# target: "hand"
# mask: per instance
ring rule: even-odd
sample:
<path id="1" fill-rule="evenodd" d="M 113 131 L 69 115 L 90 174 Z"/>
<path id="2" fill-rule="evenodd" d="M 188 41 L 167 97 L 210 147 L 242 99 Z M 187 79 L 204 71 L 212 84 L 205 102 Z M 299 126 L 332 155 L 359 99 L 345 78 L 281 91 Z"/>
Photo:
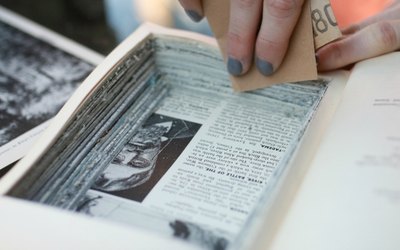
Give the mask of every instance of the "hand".
<path id="1" fill-rule="evenodd" d="M 342 31 L 344 37 L 323 47 L 317 51 L 318 65 L 318 69 L 321 71 L 331 70 L 343 67 L 361 60 L 377 56 L 400 49 L 400 3 L 396 2 L 379 14 L 347 28 Z"/>
<path id="2" fill-rule="evenodd" d="M 290 38 L 301 12 L 304 0 L 231 0 L 230 7 L 230 18 L 227 42 L 227 48 L 228 58 L 227 67 L 230 74 L 237 76 L 247 73 L 254 60 L 258 69 L 262 74 L 267 76 L 276 71 L 282 62 L 287 50 Z M 179 0 L 188 15 L 195 21 L 201 21 L 203 14 L 201 0 Z"/>

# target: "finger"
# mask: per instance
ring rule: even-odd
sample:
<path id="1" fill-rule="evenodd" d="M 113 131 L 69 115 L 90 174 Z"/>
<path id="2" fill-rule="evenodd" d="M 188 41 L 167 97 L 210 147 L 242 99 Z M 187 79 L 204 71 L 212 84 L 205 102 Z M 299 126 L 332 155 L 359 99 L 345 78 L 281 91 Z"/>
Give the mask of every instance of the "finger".
<path id="1" fill-rule="evenodd" d="M 254 46 L 261 16 L 262 6 L 262 0 L 232 0 L 230 7 L 230 19 L 227 40 L 227 50 L 228 58 L 227 67 L 230 74 L 237 76 L 246 73 L 252 64 L 254 51 Z"/>
<path id="2" fill-rule="evenodd" d="M 318 69 L 321 71 L 325 71 L 339 68 L 358 61 L 387 53 L 396 50 L 400 48 L 400 21 L 383 21 L 371 25 L 363 29 L 356 33 L 336 42 L 329 44 L 317 51 L 318 65 Z"/>
<path id="3" fill-rule="evenodd" d="M 198 22 L 202 20 L 204 16 L 201 0 L 179 0 L 180 3 L 184 9 L 186 13 L 190 18 L 192 20 L 196 22 Z"/>
<path id="4" fill-rule="evenodd" d="M 368 18 L 365 20 L 357 24 L 349 26 L 349 27 L 342 30 L 342 35 L 347 35 L 352 34 L 368 26 L 378 22 L 381 21 L 388 21 L 393 20 L 400 19 L 400 4 L 393 5 L 393 7 L 389 8 L 388 8 L 384 11 L 378 14 Z"/>
<path id="5" fill-rule="evenodd" d="M 291 35 L 302 10 L 303 0 L 265 0 L 263 8 L 263 17 L 261 26 L 257 38 L 255 51 L 256 57 L 256 64 L 260 72 L 265 75 L 271 75 L 280 65 L 286 53 Z"/>
<path id="6" fill-rule="evenodd" d="M 396 0 L 392 1 L 391 4 L 390 2 L 386 8 L 387 9 L 395 6 L 400 4 L 400 1 Z"/>

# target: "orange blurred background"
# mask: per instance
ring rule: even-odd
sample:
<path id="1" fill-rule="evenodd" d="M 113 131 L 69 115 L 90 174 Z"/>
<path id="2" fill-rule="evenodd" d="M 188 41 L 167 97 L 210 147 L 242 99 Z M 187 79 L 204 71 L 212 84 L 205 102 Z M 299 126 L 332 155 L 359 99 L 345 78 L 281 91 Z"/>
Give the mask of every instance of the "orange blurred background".
<path id="1" fill-rule="evenodd" d="M 393 0 L 331 0 L 331 5 L 336 17 L 338 24 L 340 28 L 344 28 L 352 24 L 363 20 L 368 17 L 373 15 L 381 11 L 392 3 L 393 3 Z"/>

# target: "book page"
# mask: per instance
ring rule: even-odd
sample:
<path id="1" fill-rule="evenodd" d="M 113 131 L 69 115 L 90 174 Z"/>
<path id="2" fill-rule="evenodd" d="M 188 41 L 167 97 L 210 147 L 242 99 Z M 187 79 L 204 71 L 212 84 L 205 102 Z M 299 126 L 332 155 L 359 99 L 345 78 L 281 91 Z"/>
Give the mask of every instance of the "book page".
<path id="1" fill-rule="evenodd" d="M 400 59 L 400 53 L 396 52 L 359 63 L 355 67 L 350 77 L 341 103 L 319 151 L 281 227 L 276 229 L 278 233 L 271 249 L 381 249 L 390 250 L 399 249 L 398 230 L 400 223 L 399 211 L 400 207 L 400 129 L 400 75 L 398 70 Z M 260 241 L 257 246 L 262 250 L 266 244 Z"/>
<path id="2" fill-rule="evenodd" d="M 319 76 L 331 80 L 330 85 L 322 100 L 299 145 L 294 156 L 288 164 L 287 171 L 273 180 L 273 189 L 265 196 L 266 202 L 260 202 L 254 211 L 246 229 L 248 233 L 240 236 L 237 243 L 239 249 L 255 249 L 254 243 L 263 238 L 263 242 L 270 242 L 274 237 L 276 232 L 276 228 L 281 224 L 296 195 L 305 175 L 307 173 L 315 155 L 319 148 L 328 128 L 332 122 L 332 119 L 341 100 L 343 92 L 349 75 L 349 71 L 336 71 L 328 74 L 324 74 Z"/>
<path id="3" fill-rule="evenodd" d="M 103 58 L 98 54 L 7 10 L 0 7 L 0 54 L 1 58 L 0 67 L 0 169 L 18 160 L 25 155 L 34 142 L 49 124 L 49 120 L 55 115 L 80 84 Z"/>
<path id="4" fill-rule="evenodd" d="M 2 222 L 0 229 L 0 234 L 2 238 L 1 245 L 2 249 L 41 249 L 45 250 L 62 249 L 130 249 L 134 246 L 135 249 L 159 249 L 192 250 L 199 249 L 194 246 L 178 240 L 168 237 L 164 237 L 142 229 L 131 227 L 125 227 L 111 223 L 103 223 L 84 216 L 80 216 L 67 211 L 46 207 L 42 205 L 2 196 L 0 199 L 0 219 Z"/>

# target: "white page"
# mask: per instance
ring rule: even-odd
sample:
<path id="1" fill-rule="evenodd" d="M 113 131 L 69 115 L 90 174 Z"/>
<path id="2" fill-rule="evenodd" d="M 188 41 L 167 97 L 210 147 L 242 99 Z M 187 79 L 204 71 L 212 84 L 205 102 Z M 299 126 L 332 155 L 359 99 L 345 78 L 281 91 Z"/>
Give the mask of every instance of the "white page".
<path id="1" fill-rule="evenodd" d="M 183 241 L 174 239 L 150 232 L 131 227 L 119 226 L 115 224 L 99 220 L 94 220 L 87 217 L 33 203 L 6 197 L 0 197 L 0 218 L 2 225 L 0 229 L 1 241 L 1 249 L 146 249 L 150 250 L 157 249 L 199 249 L 192 245 L 187 244 Z"/>
<path id="2" fill-rule="evenodd" d="M 400 226 L 400 76 L 399 68 L 400 53 L 395 53 L 359 63 L 354 69 L 346 87 L 344 95 L 333 122 L 311 167 L 287 215 L 278 232 L 272 245 L 272 249 L 360 249 L 364 250 L 371 249 L 400 249 L 400 242 L 398 234 Z M 264 244 L 259 242 L 260 248 Z"/>

